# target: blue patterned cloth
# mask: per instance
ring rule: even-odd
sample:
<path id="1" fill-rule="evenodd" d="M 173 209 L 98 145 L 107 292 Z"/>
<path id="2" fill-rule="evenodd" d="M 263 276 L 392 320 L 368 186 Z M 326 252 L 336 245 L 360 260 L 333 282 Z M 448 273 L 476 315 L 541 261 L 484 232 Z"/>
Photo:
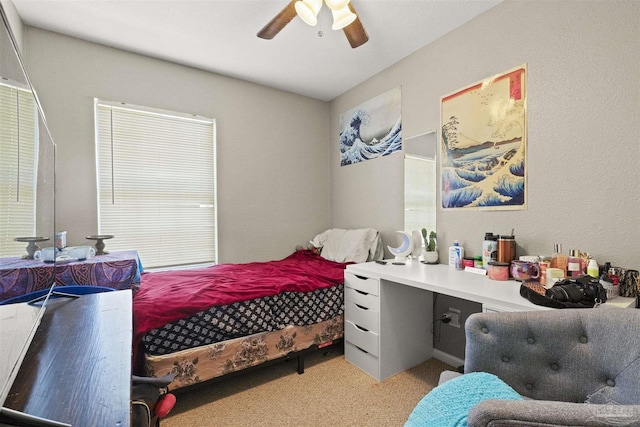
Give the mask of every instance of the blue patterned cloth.
<path id="1" fill-rule="evenodd" d="M 416 406 L 405 423 L 405 427 L 416 427 L 420 426 L 437 427 L 467 427 L 467 417 L 469 410 L 479 402 L 492 399 L 507 400 L 523 400 L 520 395 L 495 375 L 481 372 L 474 372 L 456 377 L 438 386 L 429 392 Z"/>

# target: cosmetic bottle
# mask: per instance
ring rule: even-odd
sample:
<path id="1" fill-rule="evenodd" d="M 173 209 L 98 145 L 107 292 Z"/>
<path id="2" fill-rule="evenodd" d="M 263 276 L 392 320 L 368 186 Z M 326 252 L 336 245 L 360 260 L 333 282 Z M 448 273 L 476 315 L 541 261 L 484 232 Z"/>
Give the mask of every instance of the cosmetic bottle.
<path id="1" fill-rule="evenodd" d="M 596 260 L 594 259 L 590 259 L 589 262 L 587 269 L 587 274 L 592 277 L 598 278 L 599 276 L 599 267 Z"/>
<path id="2" fill-rule="evenodd" d="M 562 270 L 564 277 L 566 277 L 567 269 L 567 257 L 562 252 L 562 245 L 555 243 L 554 246 L 554 251 L 551 262 L 551 268 L 556 268 Z"/>
<path id="3" fill-rule="evenodd" d="M 464 248 L 460 246 L 457 240 L 455 240 L 453 246 L 449 247 L 449 266 L 458 269 L 463 269 L 462 261 L 464 254 Z"/>
<path id="4" fill-rule="evenodd" d="M 567 260 L 567 277 L 577 277 L 583 274 L 582 267 L 582 259 L 580 256 L 580 251 L 576 249 L 572 249 Z"/>
<path id="5" fill-rule="evenodd" d="M 539 274 L 539 283 L 544 286 L 547 284 L 547 269 L 552 267 L 551 266 L 551 257 L 547 256 L 540 256 L 540 260 L 538 264 L 540 273 Z"/>

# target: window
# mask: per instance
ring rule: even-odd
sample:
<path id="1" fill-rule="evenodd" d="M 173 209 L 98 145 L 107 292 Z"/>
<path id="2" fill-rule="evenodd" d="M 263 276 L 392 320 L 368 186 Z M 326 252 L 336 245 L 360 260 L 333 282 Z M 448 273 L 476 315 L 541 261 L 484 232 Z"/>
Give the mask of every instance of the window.
<path id="1" fill-rule="evenodd" d="M 38 121 L 37 110 L 33 95 L 30 91 L 15 86 L 0 84 L 0 211 L 2 215 L 0 219 L 0 252 L 3 256 L 10 255 L 17 256 L 24 253 L 25 243 L 15 242 L 14 237 L 31 237 L 36 235 L 36 199 L 38 155 Z"/>
<path id="2" fill-rule="evenodd" d="M 114 239 L 107 241 L 107 250 L 136 249 L 145 268 L 216 262 L 217 256 L 215 154 L 215 120 L 96 100 L 96 139 L 99 233 L 114 235 Z"/>

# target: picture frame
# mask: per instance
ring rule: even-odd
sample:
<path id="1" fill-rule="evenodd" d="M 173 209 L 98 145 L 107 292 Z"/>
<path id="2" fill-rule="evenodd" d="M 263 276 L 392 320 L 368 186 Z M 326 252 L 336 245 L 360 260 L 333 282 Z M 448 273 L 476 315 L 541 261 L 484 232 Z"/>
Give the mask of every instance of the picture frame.
<path id="1" fill-rule="evenodd" d="M 526 75 L 527 69 L 526 64 L 498 74 L 441 97 L 441 197 L 443 209 L 522 210 L 527 208 L 527 166 Z"/>

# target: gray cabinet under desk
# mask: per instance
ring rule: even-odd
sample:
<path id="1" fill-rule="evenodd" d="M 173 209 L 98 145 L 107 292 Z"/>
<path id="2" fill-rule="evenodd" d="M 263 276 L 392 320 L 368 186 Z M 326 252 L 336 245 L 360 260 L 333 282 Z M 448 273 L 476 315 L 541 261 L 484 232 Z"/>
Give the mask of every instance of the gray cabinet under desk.
<path id="1" fill-rule="evenodd" d="M 83 295 L 78 298 L 57 298 L 49 301 L 44 315 L 3 406 L 32 415 L 77 426 L 126 427 L 130 425 L 132 323 L 132 295 L 130 290 L 116 291 Z"/>

